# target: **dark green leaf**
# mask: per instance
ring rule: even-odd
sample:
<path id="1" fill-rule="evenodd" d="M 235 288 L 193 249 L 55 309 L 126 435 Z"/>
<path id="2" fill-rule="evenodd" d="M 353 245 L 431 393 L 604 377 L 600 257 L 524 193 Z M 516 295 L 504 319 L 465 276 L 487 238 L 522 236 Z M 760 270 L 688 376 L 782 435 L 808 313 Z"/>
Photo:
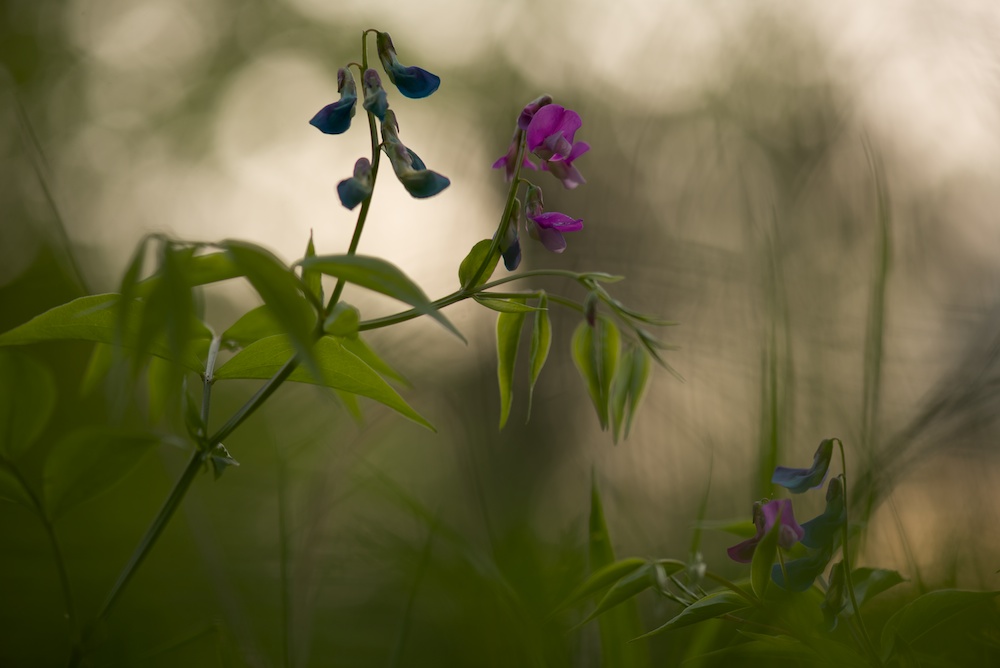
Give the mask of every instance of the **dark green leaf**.
<path id="1" fill-rule="evenodd" d="M 459 275 L 460 285 L 468 291 L 488 282 L 496 267 L 501 256 L 499 248 L 495 248 L 484 271 L 475 285 L 469 285 L 474 274 L 487 258 L 492 243 L 492 239 L 484 239 L 473 246 L 469 253 L 462 261 L 459 268 Z"/>
<path id="2" fill-rule="evenodd" d="M 602 316 L 597 318 L 592 328 L 585 322 L 579 325 L 574 335 L 572 345 L 572 356 L 581 375 L 587 383 L 588 390 L 598 415 L 602 429 L 607 429 L 609 422 L 610 395 L 611 385 L 617 368 L 620 349 L 620 336 L 617 326 L 610 320 Z"/>
<path id="3" fill-rule="evenodd" d="M 346 348 L 341 339 L 324 336 L 315 345 L 313 352 L 321 373 L 318 379 L 305 370 L 298 367 L 290 376 L 289 380 L 323 385 L 373 399 L 395 410 L 406 417 L 432 430 L 432 426 L 403 400 L 399 395 L 375 370 Z M 266 379 L 272 377 L 290 358 L 296 350 L 284 335 L 264 338 L 250 345 L 216 370 L 215 380 L 234 379 Z"/>
<path id="4" fill-rule="evenodd" d="M 577 587 L 557 609 L 562 609 L 581 604 L 599 592 L 607 588 L 630 573 L 647 564 L 645 559 L 632 557 L 620 560 L 605 566 L 595 571 L 582 584 Z"/>
<path id="5" fill-rule="evenodd" d="M 326 274 L 397 299 L 412 306 L 417 312 L 433 318 L 465 342 L 464 338 L 459 332 L 437 309 L 422 290 L 397 267 L 379 258 L 357 255 L 334 255 L 303 259 L 302 267 L 317 270 Z"/>
<path id="6" fill-rule="evenodd" d="M 488 293 L 474 295 L 474 300 L 480 304 L 492 310 L 502 313 L 526 313 L 538 311 L 539 309 L 526 304 L 523 300 L 498 298 L 491 298 L 487 296 L 482 296 Z"/>
<path id="7" fill-rule="evenodd" d="M 153 357 L 150 361 L 147 371 L 147 384 L 149 419 L 151 423 L 158 423 L 171 408 L 177 406 L 180 398 L 184 374 L 182 368 L 162 358 Z"/>
<path id="8" fill-rule="evenodd" d="M 497 341 L 498 377 L 500 397 L 500 428 L 503 428 L 509 416 L 513 395 L 513 378 L 521 331 L 525 318 L 525 313 L 509 312 L 499 314 L 497 322 Z"/>
<path id="9" fill-rule="evenodd" d="M 530 375 L 528 405 L 528 416 L 530 416 L 534 387 L 547 360 L 551 345 L 551 323 L 548 311 L 548 299 L 546 294 L 543 290 L 540 294 L 538 301 L 538 311 L 535 313 L 530 348 Z"/>
<path id="10" fill-rule="evenodd" d="M 751 588 L 759 599 L 763 599 L 771 579 L 771 570 L 777 553 L 779 532 L 781 528 L 781 511 L 769 531 L 762 537 L 753 554 L 751 564 Z"/>
<path id="11" fill-rule="evenodd" d="M 598 604 L 594 611 L 589 614 L 580 625 L 585 624 L 600 615 L 626 601 L 633 598 L 650 587 L 657 583 L 655 564 L 647 563 L 622 578 L 612 586 Z"/>
<path id="12" fill-rule="evenodd" d="M 57 392 L 54 377 L 48 367 L 19 352 L 0 350 L 0 455 L 12 460 L 16 459 L 29 449 L 38 438 L 48 423 L 55 406 Z"/>
<path id="13" fill-rule="evenodd" d="M 197 256 L 191 255 L 186 256 L 181 267 L 185 283 L 189 286 L 198 286 L 231 279 L 242 275 L 230 257 L 224 252 L 216 252 Z M 161 279 L 161 275 L 156 274 L 136 285 L 134 291 L 134 296 L 141 297 L 147 296 L 154 290 Z"/>
<path id="14" fill-rule="evenodd" d="M 84 397 L 89 396 L 106 377 L 114 362 L 115 348 L 109 344 L 97 343 L 94 347 L 80 386 L 80 395 Z"/>
<path id="15" fill-rule="evenodd" d="M 981 592 L 958 590 L 938 590 L 922 595 L 896 612 L 884 625 L 881 641 L 883 652 L 888 653 L 892 648 L 894 639 L 899 638 L 909 646 L 915 646 L 922 640 L 946 626 L 959 615 L 975 607 L 991 602 L 1000 592 L 994 591 Z"/>
<path id="16" fill-rule="evenodd" d="M 695 624 L 749 607 L 748 601 L 734 592 L 727 590 L 713 593 L 695 602 L 665 624 L 639 637 L 646 638 L 667 631 Z"/>
<path id="17" fill-rule="evenodd" d="M 324 329 L 325 333 L 335 336 L 346 338 L 353 338 L 357 336 L 360 319 L 360 313 L 358 309 L 344 302 L 337 303 L 324 323 Z"/>
<path id="18" fill-rule="evenodd" d="M 44 468 L 44 494 L 48 515 L 55 519 L 71 508 L 108 489 L 127 475 L 159 444 L 159 438 L 151 433 L 101 428 L 85 428 L 73 432 L 55 443 L 48 455 Z"/>
<path id="19" fill-rule="evenodd" d="M 0 500 L 17 504 L 36 512 L 38 511 L 33 500 L 16 475 L 11 471 L 7 469 L 6 465 L 0 462 Z"/>
<path id="20" fill-rule="evenodd" d="M 302 267 L 302 281 L 313 296 L 317 303 L 323 303 L 322 273 L 317 270 Z M 316 255 L 312 231 L 310 231 L 310 236 L 305 255 L 305 258 L 314 258 Z"/>
<path id="21" fill-rule="evenodd" d="M 862 606 L 869 600 L 881 593 L 906 581 L 897 571 L 887 569 L 865 568 L 856 568 L 852 573 L 852 580 L 858 605 Z"/>

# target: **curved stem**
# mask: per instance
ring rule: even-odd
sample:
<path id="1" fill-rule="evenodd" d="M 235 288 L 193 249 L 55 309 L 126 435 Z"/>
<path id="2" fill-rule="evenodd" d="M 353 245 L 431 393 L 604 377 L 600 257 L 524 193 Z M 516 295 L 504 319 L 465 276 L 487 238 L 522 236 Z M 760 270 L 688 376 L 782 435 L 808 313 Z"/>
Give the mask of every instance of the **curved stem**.
<path id="1" fill-rule="evenodd" d="M 855 619 L 860 630 L 865 649 L 869 654 L 875 665 L 881 665 L 881 661 L 868 632 L 857 600 L 853 584 L 852 572 L 850 560 L 849 539 L 848 498 L 846 459 L 843 444 L 840 439 L 836 439 L 841 455 L 844 495 L 844 520 L 842 528 L 843 550 L 843 565 L 845 572 L 845 579 L 849 596 L 855 615 Z"/>

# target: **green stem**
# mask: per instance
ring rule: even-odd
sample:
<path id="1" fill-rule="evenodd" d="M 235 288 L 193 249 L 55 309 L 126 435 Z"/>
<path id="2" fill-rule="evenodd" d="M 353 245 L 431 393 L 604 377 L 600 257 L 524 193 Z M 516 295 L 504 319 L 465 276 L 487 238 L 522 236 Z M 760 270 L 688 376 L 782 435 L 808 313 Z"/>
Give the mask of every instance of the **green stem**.
<path id="1" fill-rule="evenodd" d="M 881 661 L 875 649 L 863 619 L 861 610 L 858 604 L 853 584 L 848 541 L 849 540 L 848 497 L 846 459 L 843 443 L 839 439 L 835 439 L 839 447 L 842 464 L 844 495 L 844 520 L 842 528 L 843 550 L 843 561 L 845 572 L 845 581 L 855 615 L 855 619 L 860 630 L 864 646 L 876 666 L 881 666 Z"/>
<path id="2" fill-rule="evenodd" d="M 208 448 L 210 449 L 225 439 L 268 399 L 298 366 L 298 360 L 295 356 L 286 362 L 284 366 L 261 387 L 246 404 L 239 409 L 219 430 L 208 439 Z"/>

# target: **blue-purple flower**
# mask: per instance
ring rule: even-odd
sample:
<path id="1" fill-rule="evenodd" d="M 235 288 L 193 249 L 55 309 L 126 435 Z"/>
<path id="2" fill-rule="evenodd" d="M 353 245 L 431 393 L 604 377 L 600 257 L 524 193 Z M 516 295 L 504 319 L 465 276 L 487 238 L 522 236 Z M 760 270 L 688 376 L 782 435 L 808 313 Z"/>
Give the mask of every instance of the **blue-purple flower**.
<path id="1" fill-rule="evenodd" d="M 508 183 L 512 181 L 516 170 L 516 159 L 524 134 L 522 129 L 516 127 L 513 137 L 506 153 L 493 163 L 492 169 L 504 169 L 505 173 L 505 179 Z M 522 166 L 534 170 L 539 168 L 525 155 L 522 159 Z"/>
<path id="2" fill-rule="evenodd" d="M 355 82 L 351 73 L 348 68 L 339 68 L 338 73 L 338 91 L 341 95 L 340 100 L 325 106 L 310 120 L 310 124 L 326 134 L 340 134 L 346 131 L 349 127 L 356 110 L 357 92 Z"/>
<path id="3" fill-rule="evenodd" d="M 753 508 L 753 519 L 756 529 L 755 536 L 727 549 L 730 558 L 741 563 L 750 563 L 757 546 L 776 523 L 780 522 L 778 533 L 778 544 L 782 547 L 789 548 L 801 539 L 805 531 L 796 521 L 790 499 L 779 499 L 762 504 L 758 501 Z"/>
<path id="4" fill-rule="evenodd" d="M 375 70 L 369 68 L 363 73 L 362 80 L 364 96 L 363 107 L 382 121 L 388 108 L 387 96 L 385 91 L 382 86 L 380 78 Z"/>
<path id="5" fill-rule="evenodd" d="M 804 591 L 810 588 L 815 580 L 824 570 L 841 542 L 842 533 L 846 519 L 846 502 L 842 476 L 831 478 L 827 488 L 826 507 L 822 514 L 802 525 L 803 532 L 802 543 L 809 549 L 807 556 L 786 563 L 783 571 L 780 565 L 775 565 L 772 569 L 772 579 L 781 587 L 791 591 Z"/>
<path id="6" fill-rule="evenodd" d="M 581 230 L 583 226 L 583 221 L 559 212 L 545 212 L 541 189 L 533 184 L 529 184 L 524 208 L 526 228 L 530 237 L 541 242 L 546 249 L 552 252 L 561 253 L 565 250 L 567 244 L 563 234 Z"/>
<path id="7" fill-rule="evenodd" d="M 388 33 L 378 32 L 376 41 L 379 58 L 390 81 L 399 89 L 400 93 L 406 97 L 415 99 L 427 97 L 437 90 L 440 84 L 439 77 L 421 68 L 412 66 L 406 67 L 400 64 L 392 40 Z"/>
<path id="8" fill-rule="evenodd" d="M 367 158 L 361 157 L 355 164 L 353 176 L 338 183 L 337 190 L 341 202 L 347 209 L 353 209 L 371 195 L 373 187 L 371 175 L 371 164 Z"/>
<path id="9" fill-rule="evenodd" d="M 770 482 L 783 486 L 793 493 L 802 493 L 810 489 L 822 486 L 830 464 L 834 446 L 834 439 L 824 439 L 815 452 L 812 466 L 808 469 L 781 467 L 776 467 Z"/>
<path id="10" fill-rule="evenodd" d="M 382 129 L 383 147 L 399 180 L 409 193 L 416 198 L 427 198 L 438 194 L 450 185 L 450 180 L 442 175 L 428 169 L 422 160 L 411 150 L 404 145 L 398 138 L 398 125 L 394 113 L 391 109 L 386 111 L 385 118 L 381 125 Z"/>

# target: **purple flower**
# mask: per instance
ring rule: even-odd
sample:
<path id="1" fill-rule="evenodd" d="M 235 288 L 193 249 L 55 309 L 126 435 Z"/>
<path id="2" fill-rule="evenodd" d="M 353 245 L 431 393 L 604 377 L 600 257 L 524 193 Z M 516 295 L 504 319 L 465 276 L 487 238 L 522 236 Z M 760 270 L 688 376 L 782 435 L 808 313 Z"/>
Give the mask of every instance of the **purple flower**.
<path id="1" fill-rule="evenodd" d="M 389 79 L 405 97 L 415 99 L 427 97 L 437 90 L 440 84 L 440 77 L 418 67 L 404 67 L 399 61 L 389 33 L 378 32 L 376 43 L 380 60 Z"/>
<path id="2" fill-rule="evenodd" d="M 804 534 L 804 530 L 795 520 L 792 505 L 789 499 L 772 500 L 766 504 L 755 503 L 753 510 L 753 520 L 756 527 L 756 533 L 754 537 L 727 549 L 730 558 L 741 563 L 750 563 L 757 545 L 780 518 L 778 542 L 781 547 L 789 548 L 801 539 Z"/>
<path id="3" fill-rule="evenodd" d="M 492 169 L 505 169 L 505 179 L 508 183 L 512 181 L 516 170 L 515 164 L 517 155 L 523 136 L 523 132 L 519 127 L 515 132 L 506 154 L 493 163 Z M 522 160 L 522 166 L 534 170 L 539 168 L 530 160 L 525 155 Z"/>
<path id="4" fill-rule="evenodd" d="M 815 452 L 812 466 L 808 469 L 789 468 L 779 466 L 775 470 L 770 482 L 783 486 L 793 493 L 802 493 L 812 488 L 820 487 L 823 483 L 828 470 L 834 447 L 834 439 L 824 439 Z"/>
<path id="5" fill-rule="evenodd" d="M 772 567 L 772 579 L 781 587 L 791 591 L 801 592 L 810 588 L 815 580 L 824 570 L 841 542 L 841 537 L 846 519 L 846 503 L 842 476 L 836 476 L 830 480 L 827 489 L 825 510 L 822 514 L 803 524 L 802 544 L 809 548 L 806 556 L 786 563 L 783 572 L 779 565 Z"/>
<path id="6" fill-rule="evenodd" d="M 586 182 L 582 175 L 572 163 L 580 156 L 588 151 L 591 147 L 585 142 L 576 142 L 573 146 L 569 154 L 565 159 L 558 161 L 553 161 L 543 160 L 541 166 L 542 170 L 551 172 L 555 177 L 561 181 L 565 188 L 572 189 Z"/>
<path id="7" fill-rule="evenodd" d="M 529 183 L 524 211 L 526 220 L 525 224 L 530 237 L 541 242 L 547 250 L 557 253 L 562 253 L 567 245 L 562 234 L 577 231 L 583 228 L 583 219 L 575 219 L 565 214 L 556 212 L 545 212 L 543 202 L 541 189 Z"/>
<path id="8" fill-rule="evenodd" d="M 385 91 L 382 87 L 380 77 L 374 69 L 367 69 L 364 73 L 362 79 L 364 95 L 363 107 L 382 121 L 388 108 L 387 96 Z"/>
<path id="9" fill-rule="evenodd" d="M 386 111 L 385 118 L 382 123 L 383 147 L 399 180 L 409 193 L 416 198 L 427 198 L 438 194 L 450 185 L 450 180 L 434 171 L 429 170 L 421 159 L 411 150 L 401 143 L 398 137 L 398 126 L 394 113 L 391 109 Z"/>
<path id="10" fill-rule="evenodd" d="M 552 97 L 548 95 L 542 95 L 529 103 L 525 106 L 519 116 L 517 123 L 517 127 L 521 130 L 527 130 L 532 119 L 539 109 L 552 103 Z"/>
<path id="11" fill-rule="evenodd" d="M 371 178 L 371 164 L 367 158 L 362 157 L 356 163 L 353 177 L 340 181 L 337 187 L 338 195 L 342 204 L 348 209 L 352 209 L 369 197 L 372 193 L 373 185 Z"/>
<path id="12" fill-rule="evenodd" d="M 341 96 L 339 101 L 325 106 L 310 120 L 310 124 L 326 134 L 341 134 L 347 130 L 355 113 L 357 97 L 356 84 L 348 68 L 339 68 L 338 73 L 338 91 Z"/>
<path id="13" fill-rule="evenodd" d="M 539 109 L 534 113 L 526 130 L 527 135 L 527 149 L 543 160 L 557 161 L 566 159 L 572 152 L 575 133 L 583 124 L 578 113 L 555 104 L 549 104 Z"/>

